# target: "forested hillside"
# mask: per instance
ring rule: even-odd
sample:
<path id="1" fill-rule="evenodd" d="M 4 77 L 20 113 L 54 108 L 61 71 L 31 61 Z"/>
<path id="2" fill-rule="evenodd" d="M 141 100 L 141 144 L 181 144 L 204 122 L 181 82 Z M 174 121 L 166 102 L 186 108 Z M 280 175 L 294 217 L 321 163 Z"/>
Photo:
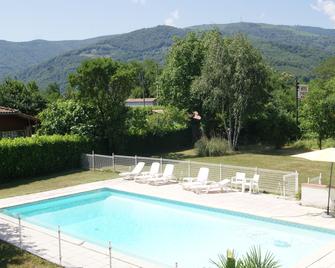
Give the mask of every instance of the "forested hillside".
<path id="1" fill-rule="evenodd" d="M 313 69 L 325 59 L 335 55 L 335 30 L 301 26 L 287 26 L 251 23 L 235 23 L 231 24 L 201 25 L 182 29 L 166 26 L 160 26 L 135 31 L 129 33 L 79 41 L 68 41 L 52 42 L 38 40 L 24 43 L 0 42 L 0 79 L 6 75 L 10 75 L 26 81 L 35 80 L 43 87 L 53 82 L 59 83 L 63 89 L 66 85 L 67 77 L 84 59 L 99 57 L 111 57 L 116 60 L 127 61 L 135 60 L 152 59 L 162 63 L 167 50 L 172 43 L 174 35 L 181 37 L 190 31 L 204 31 L 215 28 L 219 29 L 224 35 L 232 35 L 238 33 L 244 33 L 262 53 L 266 60 L 275 68 L 281 71 L 286 71 L 305 79 L 312 78 Z"/>
<path id="2" fill-rule="evenodd" d="M 88 39 L 84 40 L 64 41 L 56 41 L 36 40 L 25 42 L 12 42 L 0 40 L 0 80 L 7 76 L 12 76 L 24 70 L 27 70 L 31 68 L 31 66 L 39 64 L 51 58 L 62 54 L 68 51 L 80 48 L 97 42 L 104 39 L 106 37 L 100 37 L 96 38 Z"/>

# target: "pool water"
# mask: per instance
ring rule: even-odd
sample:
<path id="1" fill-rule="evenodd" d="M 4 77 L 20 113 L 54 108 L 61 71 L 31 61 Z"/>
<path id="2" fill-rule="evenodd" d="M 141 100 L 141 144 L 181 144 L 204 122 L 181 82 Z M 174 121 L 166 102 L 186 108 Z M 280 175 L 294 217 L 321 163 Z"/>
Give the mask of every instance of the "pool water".
<path id="1" fill-rule="evenodd" d="M 230 211 L 210 208 L 119 191 L 104 188 L 103 189 L 6 208 L 1 212 L 14 217 L 20 216 L 24 220 L 34 224 L 55 230 L 60 226 L 63 232 L 72 236 L 106 247 L 110 240 L 113 247 L 123 252 L 154 261 L 158 263 L 173 266 L 176 261 L 182 268 L 213 267 L 209 259 L 217 260 L 218 253 L 225 253 L 227 249 L 233 249 L 240 257 L 254 245 L 261 247 L 262 251 L 271 251 L 280 262 L 282 267 L 292 267 L 299 261 L 320 249 L 335 240 L 335 232 L 328 230 L 293 224 Z"/>

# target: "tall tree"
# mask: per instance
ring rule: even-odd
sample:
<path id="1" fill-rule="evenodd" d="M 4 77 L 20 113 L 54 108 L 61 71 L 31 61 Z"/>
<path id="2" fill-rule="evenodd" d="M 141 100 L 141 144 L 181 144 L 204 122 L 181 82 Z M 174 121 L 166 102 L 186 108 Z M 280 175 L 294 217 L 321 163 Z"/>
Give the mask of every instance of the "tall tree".
<path id="1" fill-rule="evenodd" d="M 317 137 L 319 148 L 322 149 L 322 141 L 327 138 L 331 137 L 335 137 L 335 77 L 332 80 L 326 81 L 315 80 L 310 84 L 308 93 L 303 101 L 302 111 L 301 116 L 301 126 L 304 132 Z"/>
<path id="2" fill-rule="evenodd" d="M 45 100 L 42 96 L 40 92 L 36 83 L 34 82 L 29 82 L 27 85 L 20 81 L 11 79 L 6 79 L 0 86 L 0 106 L 4 106 L 17 109 L 24 113 L 32 115 L 37 115 L 41 110 L 45 108 L 46 104 Z"/>
<path id="3" fill-rule="evenodd" d="M 253 112 L 252 107 L 261 102 L 266 95 L 266 82 L 268 75 L 265 65 L 260 54 L 248 41 L 244 36 L 238 35 L 232 38 L 227 38 L 223 39 L 220 33 L 216 31 L 213 31 L 208 34 L 206 41 L 206 53 L 202 70 L 200 77 L 195 80 L 192 86 L 192 95 L 202 101 L 202 111 L 207 119 L 214 118 L 218 120 L 220 129 L 222 129 L 232 149 L 236 149 L 241 129 L 246 115 Z"/>
<path id="4" fill-rule="evenodd" d="M 98 114 L 97 119 L 98 123 L 101 127 L 100 136 L 108 140 L 109 150 L 111 151 L 116 148 L 124 130 L 125 114 L 125 101 L 130 94 L 130 91 L 133 86 L 134 78 L 134 70 L 128 65 L 117 62 L 109 58 L 99 58 L 83 62 L 76 72 L 70 75 L 69 80 L 71 86 L 77 91 L 80 99 L 96 108 Z"/>
<path id="5" fill-rule="evenodd" d="M 131 96 L 137 98 L 157 97 L 157 85 L 156 81 L 161 72 L 161 68 L 158 63 L 152 60 L 145 60 L 142 62 L 134 61 L 129 64 L 134 67 L 136 74 L 134 87 L 131 92 Z"/>
<path id="6" fill-rule="evenodd" d="M 167 56 L 166 63 L 158 82 L 160 93 L 159 99 L 162 104 L 175 106 L 181 109 L 193 110 L 194 108 L 192 103 L 190 90 L 193 79 L 200 75 L 204 56 L 204 49 L 202 40 L 194 33 L 190 33 L 183 39 L 176 39 Z"/>

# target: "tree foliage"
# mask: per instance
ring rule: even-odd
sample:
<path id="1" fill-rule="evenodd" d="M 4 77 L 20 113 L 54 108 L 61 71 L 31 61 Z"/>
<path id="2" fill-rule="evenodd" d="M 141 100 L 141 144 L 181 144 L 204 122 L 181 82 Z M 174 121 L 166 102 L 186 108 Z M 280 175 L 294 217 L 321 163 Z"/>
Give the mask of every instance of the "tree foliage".
<path id="1" fill-rule="evenodd" d="M 158 76 L 160 75 L 161 69 L 158 63 L 152 60 L 146 60 L 142 62 L 134 61 L 129 64 L 135 69 L 135 80 L 134 87 L 131 91 L 131 97 L 136 98 L 140 98 L 157 97 L 157 85 L 156 81 Z"/>
<path id="2" fill-rule="evenodd" d="M 309 91 L 303 102 L 301 117 L 301 126 L 305 133 L 312 135 L 317 137 L 318 143 L 320 150 L 322 147 L 322 141 L 327 138 L 331 137 L 335 137 L 335 78 L 328 81 L 324 81 L 316 80 L 311 83 L 309 87 Z"/>
<path id="3" fill-rule="evenodd" d="M 260 54 L 248 41 L 244 36 L 238 35 L 232 38 L 223 38 L 218 32 L 214 31 L 209 34 L 206 43 L 206 52 L 201 74 L 194 82 L 192 86 L 192 90 L 193 96 L 198 98 L 201 103 L 201 110 L 206 118 L 216 118 L 222 131 L 226 137 L 231 148 L 235 149 L 237 146 L 239 135 L 245 119 L 252 112 L 254 107 L 260 103 L 267 95 L 266 88 L 266 84 L 268 73 L 264 63 Z"/>
<path id="4" fill-rule="evenodd" d="M 95 122 L 96 115 L 95 110 L 92 106 L 80 102 L 72 99 L 64 100 L 60 99 L 48 105 L 48 107 L 41 112 L 38 116 L 41 122 L 38 130 L 38 134 L 45 135 L 62 134 L 60 135 L 69 134 L 76 134 L 89 137 L 94 138 L 97 126 Z"/>
<path id="5" fill-rule="evenodd" d="M 20 81 L 11 79 L 6 79 L 0 86 L 0 106 L 3 106 L 17 109 L 24 113 L 30 114 L 31 115 L 35 115 L 43 109 L 46 105 L 46 101 L 42 96 L 36 83 L 34 82 L 30 82 L 26 84 Z"/>
<path id="6" fill-rule="evenodd" d="M 109 144 L 109 150 L 115 149 L 125 129 L 124 126 L 126 109 L 124 104 L 129 95 L 134 83 L 134 70 L 131 66 L 114 61 L 109 58 L 99 58 L 83 62 L 76 72 L 69 76 L 69 80 L 71 87 L 75 89 L 78 93 L 78 98 L 82 101 L 90 105 L 96 109 L 98 116 L 96 120 L 97 125 L 101 126 L 100 132 L 97 135 L 108 140 Z"/>
<path id="7" fill-rule="evenodd" d="M 173 105 L 181 109 L 193 110 L 192 100 L 190 91 L 191 85 L 195 77 L 199 76 L 201 72 L 201 69 L 204 57 L 204 48 L 202 40 L 194 33 L 190 33 L 183 39 L 176 39 L 167 56 L 166 63 L 159 80 L 160 95 L 159 96 L 160 103 L 167 105 Z"/>

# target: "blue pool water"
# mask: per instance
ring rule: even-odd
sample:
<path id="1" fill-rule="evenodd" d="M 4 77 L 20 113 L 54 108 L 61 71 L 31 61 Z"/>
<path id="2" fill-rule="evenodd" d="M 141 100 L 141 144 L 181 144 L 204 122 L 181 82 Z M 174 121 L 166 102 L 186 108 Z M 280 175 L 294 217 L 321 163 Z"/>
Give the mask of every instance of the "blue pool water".
<path id="1" fill-rule="evenodd" d="M 335 233 L 329 230 L 297 225 L 229 211 L 209 208 L 118 191 L 107 189 L 93 191 L 2 209 L 3 213 L 15 217 L 19 216 L 28 222 L 55 230 L 60 226 L 63 232 L 78 238 L 107 247 L 110 240 L 114 248 L 124 252 L 171 266 L 176 262 L 183 268 L 211 267 L 210 259 L 216 260 L 219 253 L 225 253 L 227 249 L 234 249 L 240 257 L 253 245 L 260 246 L 264 252 L 267 250 L 271 251 L 285 268 L 291 267 L 303 258 L 315 252 L 322 247 L 335 240 Z"/>

